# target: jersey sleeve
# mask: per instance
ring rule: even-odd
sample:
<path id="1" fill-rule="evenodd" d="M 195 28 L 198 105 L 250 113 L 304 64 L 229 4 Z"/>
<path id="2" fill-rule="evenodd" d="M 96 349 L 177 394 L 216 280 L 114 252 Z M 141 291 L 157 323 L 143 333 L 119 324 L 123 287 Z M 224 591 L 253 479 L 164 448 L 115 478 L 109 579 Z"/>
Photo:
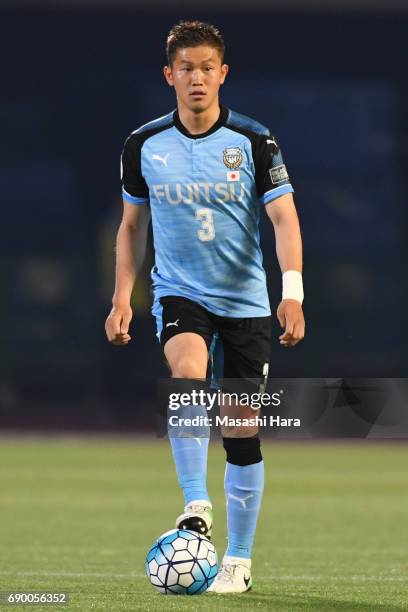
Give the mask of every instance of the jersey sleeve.
<path id="1" fill-rule="evenodd" d="M 146 204 L 149 200 L 149 191 L 145 180 L 142 175 L 141 168 L 141 147 L 135 136 L 131 135 L 126 141 L 124 147 L 121 158 L 121 169 L 122 191 L 123 199 L 128 202 L 135 205 Z"/>
<path id="2" fill-rule="evenodd" d="M 283 159 L 281 150 L 275 137 L 270 135 L 260 135 L 258 137 L 254 152 L 255 178 L 257 192 L 261 203 L 266 204 L 275 199 L 285 194 L 294 192 Z"/>

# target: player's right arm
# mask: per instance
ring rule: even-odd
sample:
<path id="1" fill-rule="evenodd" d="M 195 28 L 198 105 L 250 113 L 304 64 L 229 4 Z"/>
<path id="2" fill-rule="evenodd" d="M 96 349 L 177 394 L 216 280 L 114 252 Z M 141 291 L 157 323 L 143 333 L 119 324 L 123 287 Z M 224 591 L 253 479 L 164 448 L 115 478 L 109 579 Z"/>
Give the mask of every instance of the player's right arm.
<path id="1" fill-rule="evenodd" d="M 136 135 L 132 134 L 126 141 L 122 154 L 121 163 L 121 176 L 123 188 L 123 217 L 118 231 L 116 245 L 116 260 L 115 289 L 112 301 L 112 309 L 105 322 L 105 329 L 108 340 L 113 344 L 121 346 L 128 344 L 131 338 L 129 334 L 129 325 L 132 318 L 131 296 L 137 273 L 144 259 L 147 232 L 150 216 L 150 210 L 148 206 L 148 189 L 141 171 L 141 156 L 140 145 Z"/>
<path id="2" fill-rule="evenodd" d="M 111 343 L 119 346 L 128 344 L 131 338 L 128 332 L 130 322 L 132 318 L 132 311 L 130 303 L 137 272 L 142 265 L 145 248 L 149 211 L 147 205 L 135 206 L 123 200 L 123 217 L 117 234 L 116 247 L 116 260 L 115 289 L 112 301 L 112 309 L 106 320 L 105 327 L 107 338 Z M 137 247 L 142 243 L 142 248 Z"/>

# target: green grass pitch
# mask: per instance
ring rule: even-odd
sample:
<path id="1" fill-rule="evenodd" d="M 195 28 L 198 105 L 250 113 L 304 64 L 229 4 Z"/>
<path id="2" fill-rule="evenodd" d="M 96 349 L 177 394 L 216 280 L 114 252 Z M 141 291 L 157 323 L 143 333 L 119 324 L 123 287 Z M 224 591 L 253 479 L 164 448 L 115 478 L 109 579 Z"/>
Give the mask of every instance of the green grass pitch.
<path id="1" fill-rule="evenodd" d="M 3 438 L 0 442 L 0 591 L 67 591 L 71 599 L 68 606 L 0 606 L 0 610 L 90 610 L 116 612 L 124 610 L 165 611 L 306 610 L 332 611 L 337 610 L 408 610 L 408 445 L 368 442 L 341 443 L 337 442 L 264 442 L 267 482 L 253 560 L 254 588 L 247 594 L 236 596 L 162 596 L 151 587 L 144 573 L 144 556 L 155 538 L 172 527 L 182 505 L 167 441 L 136 438 L 47 438 L 13 439 Z M 210 446 L 209 485 L 214 502 L 216 523 L 213 539 L 221 558 L 226 540 L 223 486 L 224 452 L 218 443 Z"/>

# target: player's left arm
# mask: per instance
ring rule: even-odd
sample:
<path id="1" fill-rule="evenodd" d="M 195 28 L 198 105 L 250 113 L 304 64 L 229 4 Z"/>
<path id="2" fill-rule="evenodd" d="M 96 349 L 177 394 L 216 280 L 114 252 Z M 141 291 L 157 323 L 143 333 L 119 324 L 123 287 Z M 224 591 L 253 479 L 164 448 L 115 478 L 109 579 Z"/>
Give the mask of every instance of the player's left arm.
<path id="1" fill-rule="evenodd" d="M 267 130 L 253 138 L 253 156 L 255 171 L 255 184 L 260 203 L 264 205 L 267 213 L 273 224 L 275 233 L 277 255 L 282 273 L 283 290 L 282 295 L 282 300 L 277 310 L 277 317 L 284 331 L 279 338 L 282 346 L 294 346 L 304 337 L 305 329 L 305 323 L 302 309 L 303 295 L 302 264 L 302 244 L 298 217 L 292 196 L 293 190 L 277 139 Z"/>
<path id="2" fill-rule="evenodd" d="M 299 282 L 302 272 L 302 242 L 299 221 L 292 193 L 287 193 L 266 204 L 265 208 L 274 228 L 276 244 L 276 250 L 279 263 L 285 282 L 289 284 L 288 292 L 291 296 L 291 284 Z M 305 336 L 305 322 L 300 299 L 285 298 L 285 286 L 284 289 L 284 296 L 277 309 L 277 316 L 280 324 L 284 331 L 279 338 L 281 344 L 288 347 L 295 346 Z M 286 271 L 290 274 L 285 275 Z M 296 295 L 296 286 L 294 293 Z"/>

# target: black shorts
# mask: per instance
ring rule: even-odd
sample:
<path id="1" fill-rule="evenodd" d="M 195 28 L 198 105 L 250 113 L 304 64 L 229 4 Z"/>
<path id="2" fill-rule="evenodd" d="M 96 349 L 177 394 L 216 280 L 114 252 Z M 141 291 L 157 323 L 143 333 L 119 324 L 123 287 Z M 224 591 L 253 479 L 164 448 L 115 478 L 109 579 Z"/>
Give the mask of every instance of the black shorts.
<path id="1" fill-rule="evenodd" d="M 210 354 L 210 362 L 213 366 L 213 373 L 216 378 L 239 379 L 237 378 L 254 379 L 265 378 L 268 373 L 270 357 L 271 335 L 271 316 L 246 318 L 234 318 L 215 315 L 193 301 L 183 297 L 173 296 L 167 296 L 159 299 L 162 306 L 162 329 L 160 340 L 162 347 L 172 337 L 180 333 L 191 332 L 199 334 L 205 341 Z"/>

